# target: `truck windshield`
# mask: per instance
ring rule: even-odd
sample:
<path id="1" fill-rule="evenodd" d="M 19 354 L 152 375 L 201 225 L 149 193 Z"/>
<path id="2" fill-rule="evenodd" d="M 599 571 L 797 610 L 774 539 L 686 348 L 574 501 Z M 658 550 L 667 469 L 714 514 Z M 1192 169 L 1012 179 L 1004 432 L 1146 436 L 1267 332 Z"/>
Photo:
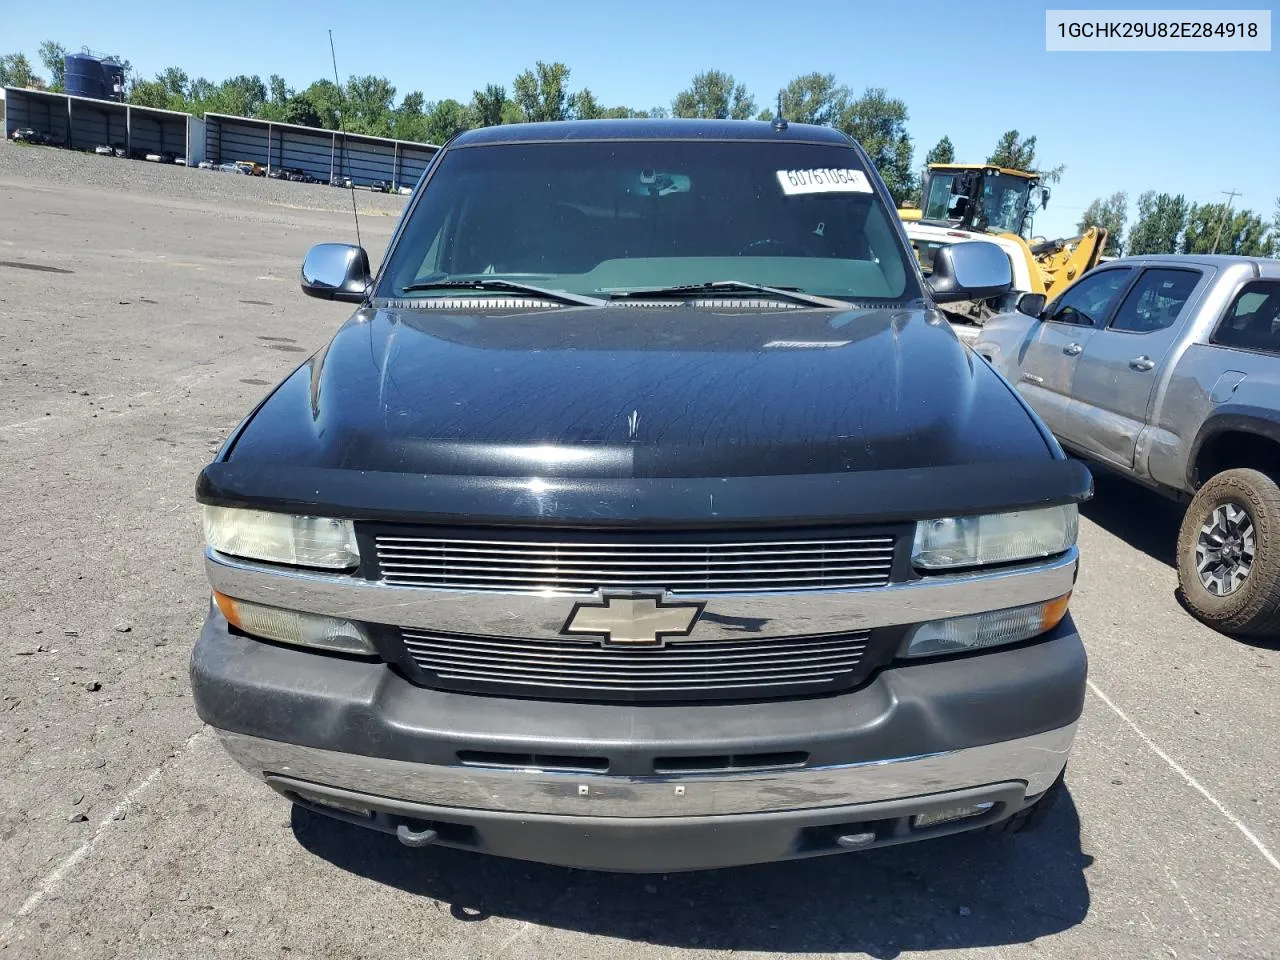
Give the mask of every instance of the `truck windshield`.
<path id="1" fill-rule="evenodd" d="M 553 290 L 603 297 L 659 287 L 738 281 L 856 300 L 903 300 L 920 296 L 916 275 L 895 223 L 851 147 L 794 142 L 682 141 L 647 139 L 463 146 L 450 149 L 423 189 L 385 268 L 375 296 L 386 299 L 494 296 L 494 291 L 436 284 L 471 279 L 506 279 Z"/>
<path id="2" fill-rule="evenodd" d="M 975 225 L 978 229 L 990 233 L 1011 233 L 1021 235 L 1028 212 L 1031 186 L 1029 180 L 1005 174 L 985 174 L 983 181 L 980 218 Z"/>
<path id="3" fill-rule="evenodd" d="M 970 209 L 951 193 L 957 174 L 943 171 L 934 171 L 929 175 L 928 192 L 924 199 L 922 219 L 940 221 L 970 219 L 975 230 L 991 233 L 1010 233 L 1029 236 L 1030 227 L 1031 181 L 1002 173 L 983 173 L 980 201 L 970 214 L 960 212 Z"/>

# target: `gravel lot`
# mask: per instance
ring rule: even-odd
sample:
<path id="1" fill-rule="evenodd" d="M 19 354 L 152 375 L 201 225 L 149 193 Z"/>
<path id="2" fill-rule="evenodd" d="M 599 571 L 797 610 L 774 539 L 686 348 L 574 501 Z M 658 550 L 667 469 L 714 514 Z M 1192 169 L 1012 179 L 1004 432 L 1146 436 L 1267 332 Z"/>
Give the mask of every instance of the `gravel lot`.
<path id="1" fill-rule="evenodd" d="M 795 864 L 663 877 L 595 875 L 445 851 L 411 852 L 389 838 L 302 815 L 236 769 L 195 716 L 187 684 L 187 659 L 206 602 L 193 478 L 221 439 L 266 390 L 330 336 L 347 309 L 303 298 L 295 285 L 299 260 L 310 243 L 353 235 L 343 191 L 0 144 L 0 521 L 7 532 L 0 548 L 0 856 L 0 957 L 618 957 L 751 955 L 1174 958 L 1280 957 L 1280 647 L 1231 641 L 1196 624 L 1176 604 L 1170 554 L 1179 511 L 1148 493 L 1103 480 L 1082 524 L 1083 572 L 1072 608 L 1091 652 L 1092 687 L 1067 781 L 1071 792 L 1043 832 L 1018 838 L 963 837 Z M 376 260 L 395 225 L 391 215 L 362 220 L 365 242 Z M 363 193 L 367 212 L 395 213 L 401 200 Z"/>

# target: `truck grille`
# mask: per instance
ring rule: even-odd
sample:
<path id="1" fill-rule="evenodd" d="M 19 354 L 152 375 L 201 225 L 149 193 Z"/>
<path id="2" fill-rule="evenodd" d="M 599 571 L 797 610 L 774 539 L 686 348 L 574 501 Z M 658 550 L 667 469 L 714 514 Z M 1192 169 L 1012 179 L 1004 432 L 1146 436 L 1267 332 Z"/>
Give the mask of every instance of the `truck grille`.
<path id="1" fill-rule="evenodd" d="M 380 535 L 374 537 L 380 575 L 384 582 L 395 585 L 508 592 L 590 593 L 599 589 L 663 590 L 675 594 L 724 592 L 761 593 L 880 587 L 889 582 L 895 543 L 893 535 L 858 535 L 834 538 L 763 540 L 746 535 L 740 539 L 720 538 L 703 542 L 654 540 L 549 542 L 515 536 L 509 539 L 454 538 Z"/>
<path id="2" fill-rule="evenodd" d="M 534 695 L 579 694 L 596 698 L 614 695 L 634 700 L 697 695 L 713 696 L 746 695 L 766 696 L 782 687 L 788 692 L 850 686 L 859 672 L 870 634 L 864 632 L 832 635 L 746 640 L 670 641 L 664 646 L 645 649 L 607 647 L 597 642 L 565 639 L 543 640 L 436 634 L 402 628 L 402 641 L 416 665 L 447 686 L 524 688 Z"/>

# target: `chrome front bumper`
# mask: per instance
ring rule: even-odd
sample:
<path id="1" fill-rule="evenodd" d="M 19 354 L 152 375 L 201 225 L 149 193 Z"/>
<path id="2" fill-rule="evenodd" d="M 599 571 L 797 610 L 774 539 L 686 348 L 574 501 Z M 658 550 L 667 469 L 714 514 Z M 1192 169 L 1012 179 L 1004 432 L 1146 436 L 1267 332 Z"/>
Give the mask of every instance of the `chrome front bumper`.
<path id="1" fill-rule="evenodd" d="M 1024 783 L 1027 797 L 1045 792 L 1063 770 L 1076 732 L 1074 724 L 1028 737 L 947 752 L 833 766 L 745 774 L 636 777 L 550 772 L 534 769 L 496 769 L 421 764 L 340 753 L 219 731 L 226 750 L 241 766 L 258 777 L 270 780 L 280 778 L 416 804 L 473 811 L 597 818 L 705 817 L 831 808 L 913 798 L 1014 781 Z"/>
<path id="2" fill-rule="evenodd" d="M 931 575 L 914 581 L 873 588 L 783 593 L 682 595 L 682 599 L 697 599 L 706 605 L 688 640 L 695 641 L 814 635 L 894 626 L 968 615 L 1055 599 L 1073 590 L 1079 555 L 1074 547 L 1059 557 L 992 571 Z M 396 586 L 346 575 L 294 570 L 240 560 L 206 549 L 205 569 L 213 589 L 236 598 L 295 610 L 370 622 L 468 635 L 562 639 L 565 622 L 577 603 L 600 595 L 520 594 Z"/>

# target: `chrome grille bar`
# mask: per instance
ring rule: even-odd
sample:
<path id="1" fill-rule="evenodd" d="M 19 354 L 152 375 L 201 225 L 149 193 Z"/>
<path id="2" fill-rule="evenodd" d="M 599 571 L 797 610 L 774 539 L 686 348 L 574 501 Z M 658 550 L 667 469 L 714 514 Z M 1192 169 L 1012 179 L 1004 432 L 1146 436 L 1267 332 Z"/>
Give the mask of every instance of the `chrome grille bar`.
<path id="1" fill-rule="evenodd" d="M 743 539 L 700 542 L 584 542 L 540 541 L 515 533 L 510 541 L 448 537 L 378 536 L 374 538 L 381 580 L 391 585 L 500 591 L 585 593 L 610 588 L 692 593 L 728 590 L 739 594 L 881 587 L 889 582 L 895 544 L 894 536 L 767 540 Z"/>
<path id="2" fill-rule="evenodd" d="M 440 679 L 536 688 L 647 694 L 733 690 L 742 692 L 781 686 L 824 686 L 849 677 L 858 669 L 867 647 L 868 633 L 786 638 L 671 642 L 664 646 L 642 649 L 605 646 L 593 641 L 539 640 L 435 634 L 407 629 L 401 631 L 404 645 L 417 665 Z"/>

